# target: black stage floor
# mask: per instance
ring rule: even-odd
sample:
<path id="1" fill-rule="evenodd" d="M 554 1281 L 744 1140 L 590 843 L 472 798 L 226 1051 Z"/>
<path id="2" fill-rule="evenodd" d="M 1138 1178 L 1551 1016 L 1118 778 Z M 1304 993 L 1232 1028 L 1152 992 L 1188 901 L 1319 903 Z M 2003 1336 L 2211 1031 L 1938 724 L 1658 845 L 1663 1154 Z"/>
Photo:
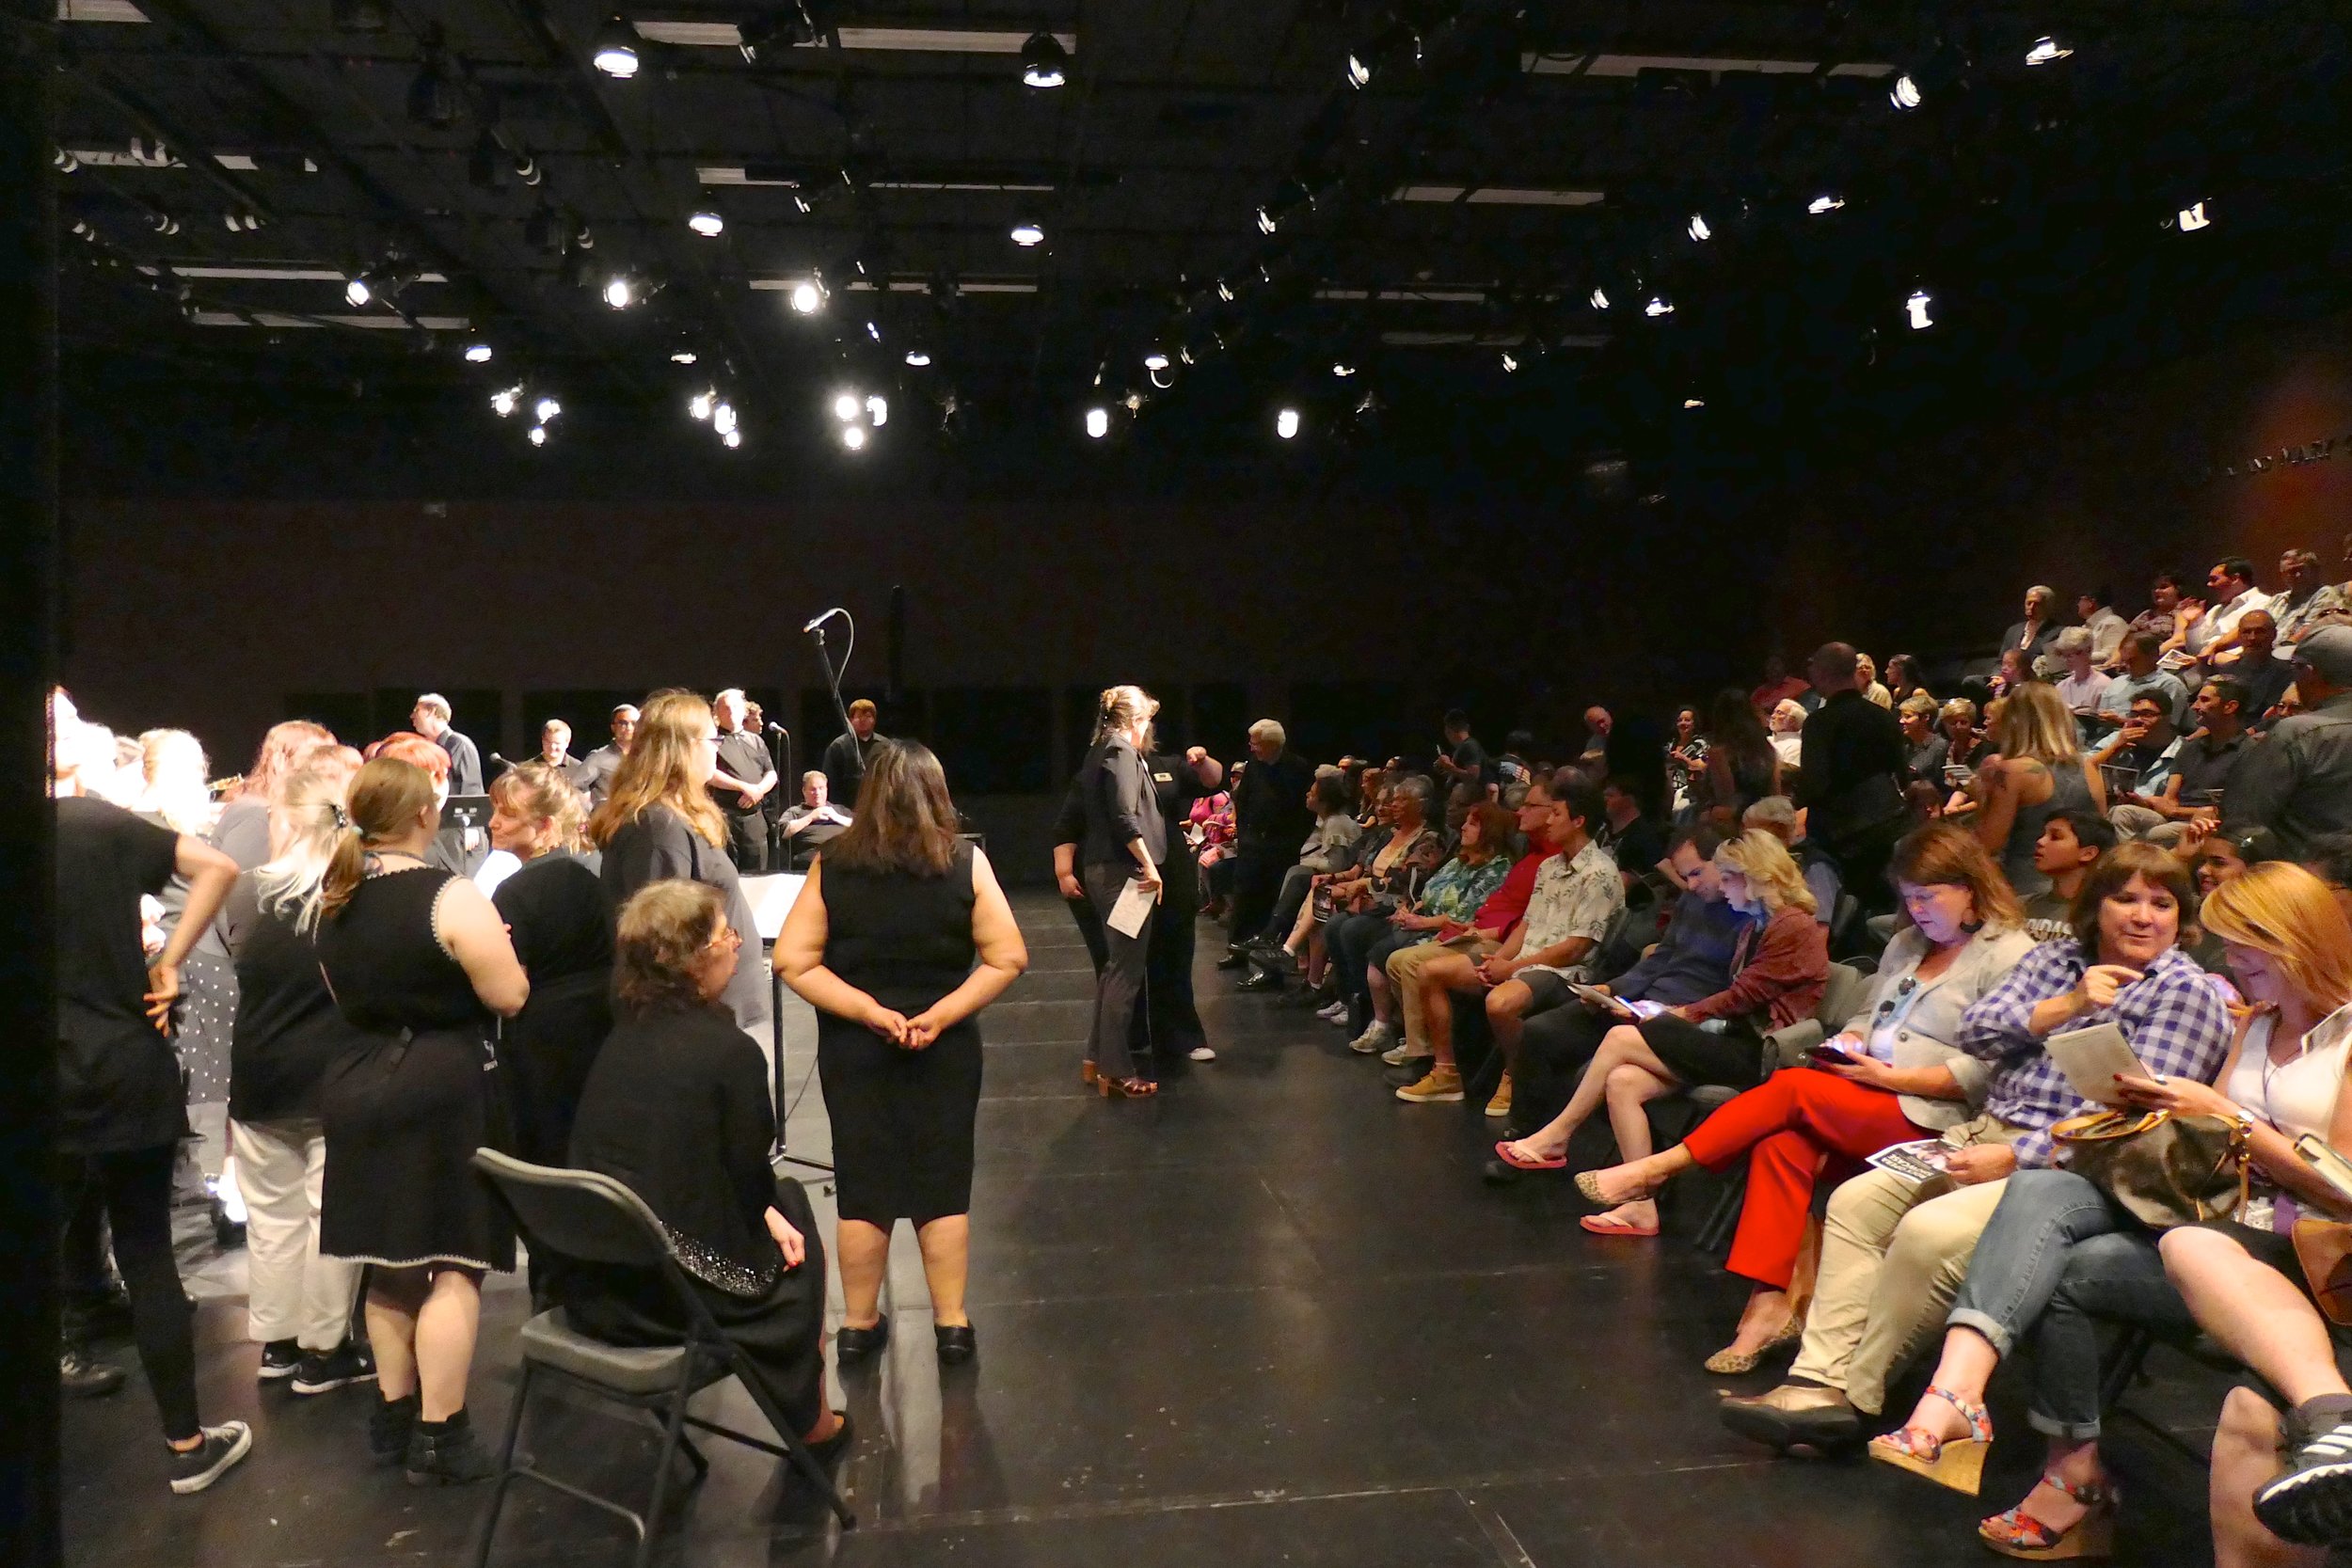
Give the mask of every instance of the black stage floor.
<path id="1" fill-rule="evenodd" d="M 893 1259 L 894 1344 L 835 1386 L 861 1431 L 844 1474 L 862 1523 L 845 1534 L 764 1456 L 711 1442 L 712 1473 L 664 1533 L 659 1561 L 700 1565 L 1340 1565 L 1366 1568 L 1982 1564 L 1972 1521 L 2023 1495 L 2039 1452 L 2005 1384 L 1994 1415 L 2005 1422 L 1981 1504 L 1873 1464 L 1774 1462 L 1718 1429 L 1715 1392 L 1768 1382 L 1710 1378 L 1698 1363 L 1727 1339 L 1743 1291 L 1685 1242 L 1708 1194 L 1670 1198 L 1663 1243 L 1594 1240 L 1573 1226 L 1579 1205 L 1563 1180 L 1487 1190 L 1477 1172 L 1493 1134 L 1476 1106 L 1407 1107 L 1321 1022 L 1233 990 L 1210 966 L 1216 931 L 1201 926 L 1201 1008 L 1222 1054 L 1150 1102 L 1099 1101 L 1075 1077 L 1092 982 L 1073 929 L 1057 901 L 1018 899 L 1034 969 L 986 1018 L 988 1081 L 980 1117 L 971 1309 L 982 1347 L 977 1365 L 945 1373 L 932 1357 L 918 1261 L 903 1229 Z M 253 1421 L 256 1453 L 207 1495 L 171 1497 L 144 1386 L 65 1412 L 66 1519 L 72 1562 L 114 1568 L 286 1568 L 469 1562 L 485 1488 L 420 1493 L 365 1464 L 363 1390 L 303 1400 L 258 1388 L 240 1301 L 211 1299 L 199 1318 L 205 1414 Z M 2206 1562 L 2202 1466 L 2122 1425 L 2110 1442 L 2127 1498 L 2121 1561 Z M 518 1485 L 496 1543 L 495 1562 L 602 1568 L 630 1560 L 625 1526 L 555 1495 Z M 529 1448 L 639 1497 L 653 1435 L 616 1416 L 552 1403 Z M 493 1282 L 474 1384 L 475 1418 L 498 1432 L 515 1379 L 513 1338 L 528 1300 L 512 1278 Z M 2134 1402 L 2201 1444 L 2222 1393 L 2211 1377 L 2167 1360 Z M 788 1124 L 800 1152 L 826 1147 L 821 1103 L 811 1086 Z M 789 1089 L 806 1080 L 812 1033 L 804 1011 L 790 1019 Z M 757 1428 L 741 1394 L 721 1388 L 703 1402 Z"/>

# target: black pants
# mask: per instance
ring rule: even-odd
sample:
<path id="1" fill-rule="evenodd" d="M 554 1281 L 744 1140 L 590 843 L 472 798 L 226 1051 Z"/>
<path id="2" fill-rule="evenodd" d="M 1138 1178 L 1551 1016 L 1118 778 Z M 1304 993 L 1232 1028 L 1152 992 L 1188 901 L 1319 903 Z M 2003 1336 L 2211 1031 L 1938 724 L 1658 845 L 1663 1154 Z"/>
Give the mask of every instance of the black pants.
<path id="1" fill-rule="evenodd" d="M 60 1154 L 58 1175 L 61 1208 L 72 1214 L 94 1190 L 111 1229 L 114 1257 L 128 1291 L 141 1364 L 158 1407 L 166 1438 L 183 1441 L 199 1434 L 191 1310 L 177 1271 L 172 1241 L 170 1197 L 176 1145 L 163 1145 L 148 1148 L 87 1155 Z"/>
<path id="2" fill-rule="evenodd" d="M 1547 1124 L 1564 1108 L 1601 1042 L 1616 1020 L 1574 1001 L 1525 1019 L 1514 1078 L 1513 1124 L 1530 1130 Z"/>
<path id="3" fill-rule="evenodd" d="M 1134 1050 L 1134 1032 L 1138 1012 L 1146 1010 L 1149 944 L 1162 911 L 1152 911 L 1136 935 L 1129 938 L 1109 927 L 1108 920 L 1121 893 L 1132 879 L 1132 866 L 1097 863 L 1083 867 L 1082 878 L 1103 929 L 1106 958 L 1098 977 L 1094 1013 L 1087 1054 L 1105 1076 L 1120 1080 L 1156 1076 L 1151 1052 Z"/>
<path id="4" fill-rule="evenodd" d="M 1887 870 L 1895 847 L 1908 825 L 1908 818 L 1899 818 L 1833 841 L 1823 840 L 1820 847 L 1838 868 L 1842 891 L 1855 896 L 1864 914 L 1884 912 L 1894 905 L 1894 893 L 1887 879 Z M 1821 911 L 1823 921 L 1835 919 L 1834 910 Z"/>
<path id="5" fill-rule="evenodd" d="M 1304 865 L 1294 863 L 1283 874 L 1272 911 L 1265 923 L 1263 935 L 1278 944 L 1286 942 L 1297 922 L 1299 913 L 1311 895 L 1313 872 Z"/>
<path id="6" fill-rule="evenodd" d="M 1089 953 L 1092 967 L 1099 980 L 1107 959 L 1107 950 L 1101 918 L 1089 899 L 1065 897 L 1064 901 L 1071 913 Z"/>
<path id="7" fill-rule="evenodd" d="M 768 825 L 764 816 L 756 811 L 747 814 L 724 812 L 730 834 L 729 854 L 738 869 L 745 872 L 765 873 L 768 863 Z"/>
<path id="8" fill-rule="evenodd" d="M 1205 1030 L 1198 1012 L 1191 974 L 1195 952 L 1194 912 L 1187 897 L 1171 879 L 1168 893 L 1152 922 L 1146 951 L 1146 1005 L 1134 1010 L 1130 1037 L 1131 1052 L 1138 1055 L 1150 1051 L 1183 1052 L 1206 1044 Z M 1090 901 L 1064 898 L 1087 947 L 1099 983 L 1109 956 L 1104 927 Z"/>
<path id="9" fill-rule="evenodd" d="M 1233 899 L 1230 939 L 1236 944 L 1259 934 L 1266 925 L 1287 871 L 1296 863 L 1295 848 L 1268 844 L 1238 844 L 1233 856 Z"/>

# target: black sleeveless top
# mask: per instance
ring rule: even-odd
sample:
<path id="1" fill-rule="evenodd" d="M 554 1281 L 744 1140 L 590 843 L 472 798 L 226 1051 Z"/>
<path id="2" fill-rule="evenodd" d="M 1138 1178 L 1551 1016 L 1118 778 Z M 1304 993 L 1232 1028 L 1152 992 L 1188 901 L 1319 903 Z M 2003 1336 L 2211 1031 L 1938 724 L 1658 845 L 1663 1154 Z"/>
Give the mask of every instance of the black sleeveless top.
<path id="1" fill-rule="evenodd" d="M 341 911 L 321 922 L 317 943 L 321 964 L 343 1018 L 375 1035 L 415 1030 L 486 1030 L 488 1016 L 463 968 L 437 939 L 434 911 L 442 888 L 455 878 L 444 868 L 421 867 L 373 873 L 365 878 Z"/>
<path id="2" fill-rule="evenodd" d="M 977 951 L 971 929 L 974 867 L 970 845 L 959 841 L 950 868 L 941 877 L 919 877 L 901 872 L 871 872 L 836 866 L 829 857 L 821 857 L 821 889 L 828 927 L 824 963 L 834 974 L 895 1010 L 913 1017 L 958 988 L 973 970 Z"/>

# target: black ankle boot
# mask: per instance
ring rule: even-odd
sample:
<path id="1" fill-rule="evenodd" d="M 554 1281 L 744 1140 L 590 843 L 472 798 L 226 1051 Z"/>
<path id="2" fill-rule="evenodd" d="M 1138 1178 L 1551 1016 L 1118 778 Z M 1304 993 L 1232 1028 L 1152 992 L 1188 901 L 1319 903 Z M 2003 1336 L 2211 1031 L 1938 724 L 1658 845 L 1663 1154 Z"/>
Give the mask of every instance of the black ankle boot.
<path id="1" fill-rule="evenodd" d="M 497 1472 L 497 1465 L 481 1447 L 472 1431 L 467 1412 L 461 1409 L 440 1423 L 418 1419 L 410 1435 L 405 1461 L 405 1479 L 412 1487 L 460 1484 L 486 1479 Z"/>
<path id="2" fill-rule="evenodd" d="M 396 1400 L 377 1399 L 370 1415 L 370 1448 L 375 1463 L 381 1465 L 401 1464 L 407 1456 L 412 1433 L 419 1420 L 420 1395 L 412 1393 Z"/>

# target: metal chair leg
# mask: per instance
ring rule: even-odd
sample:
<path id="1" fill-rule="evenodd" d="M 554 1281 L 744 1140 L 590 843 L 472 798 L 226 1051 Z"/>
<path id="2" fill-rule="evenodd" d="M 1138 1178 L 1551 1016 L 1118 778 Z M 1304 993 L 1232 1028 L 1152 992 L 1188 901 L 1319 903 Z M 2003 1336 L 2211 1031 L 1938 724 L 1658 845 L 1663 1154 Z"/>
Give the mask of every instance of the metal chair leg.
<path id="1" fill-rule="evenodd" d="M 691 1353 L 684 1358 L 678 1385 L 671 1401 L 656 1467 L 653 1491 L 640 1532 L 641 1540 L 635 1560 L 636 1568 L 647 1568 L 669 1486 L 672 1458 L 681 1441 L 686 1406 L 693 1386 L 695 1358 Z"/>
<path id="2" fill-rule="evenodd" d="M 475 1558 L 475 1568 L 486 1568 L 504 1499 L 516 1471 L 514 1461 L 534 1370 L 532 1363 L 526 1358 L 521 1365 L 521 1376 L 511 1404 L 500 1457 L 500 1465 L 480 1533 L 480 1540 Z"/>

